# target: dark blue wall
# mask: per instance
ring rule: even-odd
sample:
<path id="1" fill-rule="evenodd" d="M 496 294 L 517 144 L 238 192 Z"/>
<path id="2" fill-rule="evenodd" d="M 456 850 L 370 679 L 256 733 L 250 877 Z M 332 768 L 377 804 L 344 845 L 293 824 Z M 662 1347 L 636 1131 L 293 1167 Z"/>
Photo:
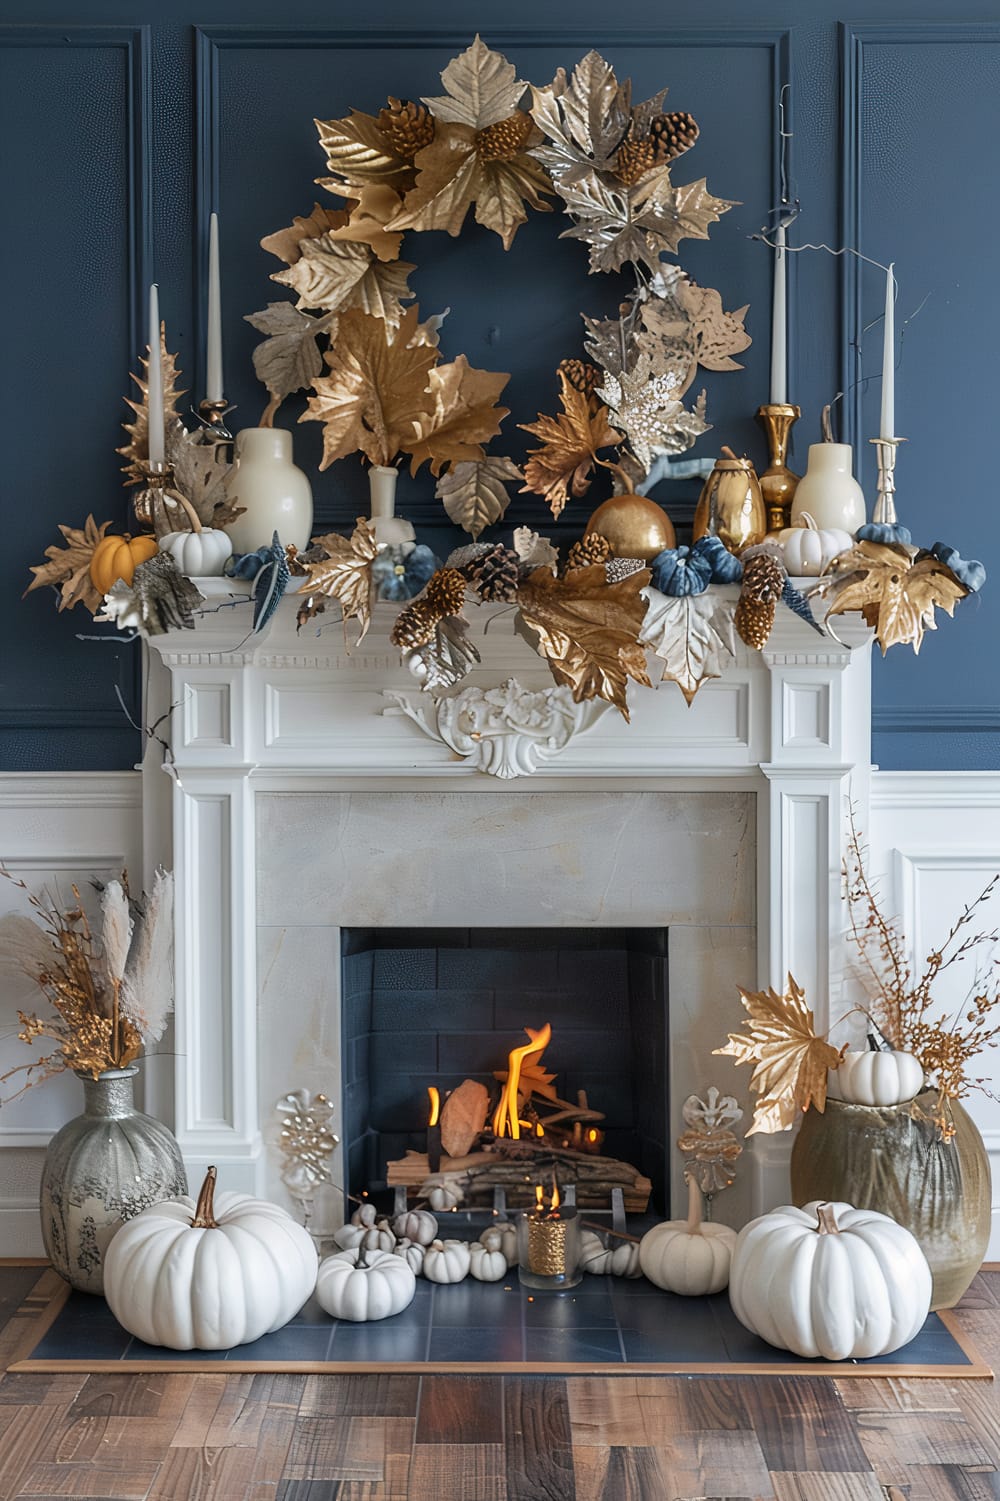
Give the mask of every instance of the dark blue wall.
<path id="1" fill-rule="evenodd" d="M 4 547 L 0 567 L 0 765 L 9 769 L 112 768 L 131 764 L 138 748 L 115 691 L 137 717 L 141 663 L 133 650 L 77 639 L 91 627 L 82 610 L 57 616 L 47 592 L 18 597 L 59 523 L 126 516 L 116 454 L 129 369 L 136 368 L 144 287 L 156 277 L 169 336 L 195 396 L 203 390 L 203 272 L 208 211 L 218 205 L 222 227 L 227 393 L 239 406 L 237 425 L 255 424 L 264 401 L 249 362 L 256 337 L 241 316 L 285 295 L 266 279 L 277 263 L 257 248 L 260 237 L 309 209 L 323 164 L 311 120 L 378 106 L 387 92 L 413 97 L 438 91 L 438 69 L 479 30 L 537 84 L 596 44 L 643 96 L 669 84 L 669 107 L 693 111 L 703 135 L 676 178 L 706 176 L 715 193 L 741 200 L 703 243 L 683 242 L 681 261 L 698 280 L 719 288 L 728 307 L 751 303 L 745 371 L 707 379 L 714 431 L 700 447 L 710 453 L 724 440 L 764 457 L 752 414 L 768 391 L 769 254 L 751 239 L 776 197 L 775 99 L 783 81 L 791 84 L 794 188 L 803 203 L 797 238 L 857 245 L 877 261 L 896 260 L 900 291 L 896 325 L 923 304 L 906 333 L 897 378 L 897 427 L 910 438 L 898 465 L 899 509 L 920 542 L 944 539 L 993 569 L 993 586 L 927 637 L 919 660 L 900 647 L 875 666 L 875 759 L 887 767 L 983 768 L 997 765 L 1000 746 L 1000 591 L 992 462 L 1000 327 L 995 266 L 1000 220 L 995 161 L 1000 129 L 1000 3 L 980 0 L 942 24 L 936 3 L 867 0 L 861 24 L 830 0 L 783 0 L 749 17 L 744 0 L 678 0 L 668 9 L 645 0 L 506 0 L 500 3 L 374 3 L 366 7 L 207 1 L 196 12 L 175 0 L 75 4 L 0 0 L 0 198 L 6 214 L 0 249 Z M 450 305 L 444 347 L 488 368 L 510 370 L 508 442 L 517 456 L 527 440 L 513 426 L 552 406 L 556 361 L 579 351 L 579 310 L 606 316 L 619 300 L 612 278 L 587 277 L 585 249 L 556 237 L 561 220 L 535 215 L 506 257 L 494 236 L 470 226 L 457 242 L 437 233 L 407 239 L 424 315 Z M 881 361 L 882 274 L 851 261 L 805 254 L 793 259 L 790 394 L 804 409 L 792 465 L 801 468 L 823 404 L 850 385 L 842 420 L 872 494 L 870 436 L 877 428 Z M 318 476 L 319 425 L 296 429 L 296 455 L 313 476 L 320 525 L 346 525 L 364 507 L 365 479 L 352 460 Z M 449 546 L 426 470 L 399 493 L 426 540 Z M 680 524 L 690 519 L 697 487 L 690 481 L 659 494 Z M 549 530 L 542 501 L 522 496 L 507 517 Z M 583 527 L 588 502 L 566 517 L 564 537 Z"/>

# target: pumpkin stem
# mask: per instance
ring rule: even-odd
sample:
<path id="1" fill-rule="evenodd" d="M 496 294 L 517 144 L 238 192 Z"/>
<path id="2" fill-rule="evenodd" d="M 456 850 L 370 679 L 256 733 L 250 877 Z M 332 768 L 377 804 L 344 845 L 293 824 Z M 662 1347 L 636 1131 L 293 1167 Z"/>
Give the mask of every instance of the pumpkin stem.
<path id="1" fill-rule="evenodd" d="M 836 1221 L 833 1205 L 828 1203 L 818 1205 L 817 1214 L 817 1234 L 822 1235 L 836 1235 L 841 1233 Z"/>
<path id="2" fill-rule="evenodd" d="M 800 512 L 799 520 L 804 527 L 814 532 L 818 530 L 817 524 L 812 516 L 807 512 Z"/>
<path id="3" fill-rule="evenodd" d="M 358 1248 L 358 1252 L 356 1260 L 356 1268 L 366 1269 L 368 1265 L 366 1252 L 367 1248 L 362 1242 Z"/>
<path id="4" fill-rule="evenodd" d="M 218 1223 L 214 1214 L 214 1194 L 217 1175 L 217 1170 L 215 1166 L 209 1166 L 197 1200 L 194 1218 L 191 1220 L 192 1228 L 218 1228 Z"/>
<path id="5" fill-rule="evenodd" d="M 186 497 L 176 490 L 171 490 L 170 494 L 172 499 L 180 503 L 190 522 L 193 533 L 197 535 L 202 532 L 202 524 L 196 510 Z"/>
<path id="6" fill-rule="evenodd" d="M 738 457 L 734 450 L 728 445 L 722 445 L 720 452 L 722 456 L 728 460 L 733 461 L 737 460 Z"/>
<path id="7" fill-rule="evenodd" d="M 701 1190 L 692 1174 L 685 1174 L 685 1178 L 688 1184 L 688 1215 L 685 1229 L 687 1234 L 698 1235 L 702 1234 L 702 1215 L 703 1207 Z"/>

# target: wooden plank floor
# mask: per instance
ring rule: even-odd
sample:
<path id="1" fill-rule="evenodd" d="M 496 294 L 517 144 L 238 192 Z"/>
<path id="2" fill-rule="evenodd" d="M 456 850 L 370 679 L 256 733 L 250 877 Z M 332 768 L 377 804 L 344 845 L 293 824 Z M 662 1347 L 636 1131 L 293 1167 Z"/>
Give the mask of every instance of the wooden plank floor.
<path id="1" fill-rule="evenodd" d="M 212 1374 L 6 1375 L 0 1378 L 0 1501 L 82 1496 L 94 1501 L 411 1501 L 756 1501 L 1000 1501 L 1000 1383 L 907 1379 L 490 1376 Z M 55 1274 L 0 1266 L 0 1370 L 15 1358 L 26 1321 L 11 1316 L 26 1292 L 42 1307 Z M 1000 1271 L 979 1275 L 960 1308 L 959 1320 L 992 1364 L 1000 1363 Z"/>

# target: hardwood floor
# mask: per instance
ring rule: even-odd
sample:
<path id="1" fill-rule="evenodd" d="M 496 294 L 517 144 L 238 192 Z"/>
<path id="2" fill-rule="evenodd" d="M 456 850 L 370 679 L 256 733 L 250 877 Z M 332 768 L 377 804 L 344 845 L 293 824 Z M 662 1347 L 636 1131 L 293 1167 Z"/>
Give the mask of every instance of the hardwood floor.
<path id="1" fill-rule="evenodd" d="M 757 1501 L 1000 1501 L 1000 1393 L 991 1382 L 910 1379 L 740 1378 L 346 1375 L 7 1375 L 0 1379 L 0 1501 L 81 1497 L 96 1501 L 400 1501 Z M 991 1363 L 1000 1365 L 1000 1271 L 979 1275 L 960 1308 L 960 1321 Z M 52 1273 L 0 1266 L 0 1369 L 10 1361 L 20 1335 L 12 1315 L 26 1294 L 45 1299 Z"/>

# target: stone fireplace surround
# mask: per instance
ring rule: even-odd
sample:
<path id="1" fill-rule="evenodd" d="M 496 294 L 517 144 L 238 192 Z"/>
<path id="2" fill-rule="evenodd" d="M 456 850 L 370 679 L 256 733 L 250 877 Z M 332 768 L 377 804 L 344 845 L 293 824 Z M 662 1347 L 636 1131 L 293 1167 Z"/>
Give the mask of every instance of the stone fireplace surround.
<path id="1" fill-rule="evenodd" d="M 236 592 L 227 581 L 202 581 L 220 591 L 193 630 L 154 639 L 164 669 L 152 673 L 148 714 L 174 703 L 173 772 L 144 771 L 145 846 L 172 860 L 177 884 L 176 1058 L 171 1085 L 155 1087 L 151 1108 L 172 1115 L 191 1174 L 214 1162 L 229 1187 L 281 1196 L 276 1156 L 263 1140 L 275 1100 L 294 1087 L 340 1091 L 340 928 L 419 927 L 669 928 L 670 1064 L 675 1125 L 684 1096 L 714 1083 L 747 1101 L 746 1072 L 710 1054 L 741 1018 L 736 985 L 783 984 L 789 970 L 805 985 L 819 1025 L 847 1010 L 841 939 L 840 868 L 846 797 L 867 814 L 870 765 L 869 634 L 856 616 L 843 621 L 843 644 L 820 637 L 783 609 L 764 653 L 744 650 L 724 678 L 705 684 L 690 710 L 673 683 L 654 691 L 630 685 L 631 725 L 612 711 L 580 716 L 581 730 L 530 775 L 502 781 L 399 711 L 399 694 L 421 715 L 427 705 L 387 639 L 394 610 L 380 606 L 363 645 L 347 650 L 339 623 L 295 633 L 295 603 L 286 598 L 263 635 L 246 639 L 247 609 L 213 608 Z M 750 1140 L 737 1188 L 718 1206 L 736 1224 L 787 1195 L 788 1135 Z M 493 687 L 512 675 L 528 690 L 552 685 L 547 668 L 500 617 L 485 636 L 473 625 L 484 659 L 471 682 Z M 533 764 L 516 737 L 499 738 L 505 767 Z M 674 1209 L 681 1208 L 675 1162 Z"/>

